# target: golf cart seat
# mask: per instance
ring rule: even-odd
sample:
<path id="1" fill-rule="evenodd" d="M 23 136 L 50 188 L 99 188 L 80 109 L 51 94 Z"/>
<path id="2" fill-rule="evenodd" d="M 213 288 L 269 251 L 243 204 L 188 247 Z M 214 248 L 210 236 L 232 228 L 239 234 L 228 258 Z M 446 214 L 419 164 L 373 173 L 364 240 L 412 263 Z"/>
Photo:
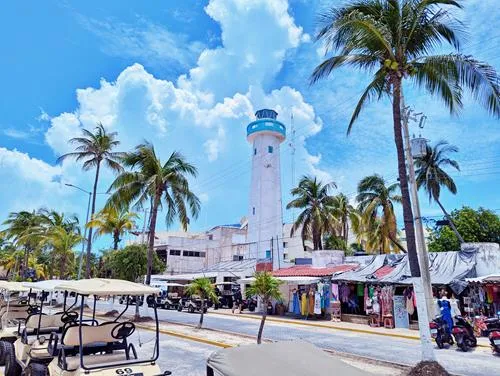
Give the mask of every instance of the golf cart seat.
<path id="1" fill-rule="evenodd" d="M 5 306 L 0 309 L 0 320 L 26 319 L 28 316 L 28 309 L 31 308 L 27 305 L 19 305 L 15 304 L 13 305 Z"/>
<path id="2" fill-rule="evenodd" d="M 130 322 L 107 322 L 97 326 L 81 325 L 84 364 L 94 364 L 109 363 L 121 360 L 126 360 L 130 359 L 130 351 L 132 351 L 134 357 L 138 358 L 134 346 L 127 344 L 127 339 L 135 330 L 135 325 Z M 61 350 L 59 353 L 59 362 L 62 369 L 67 370 L 74 370 L 74 365 L 79 366 L 80 326 L 77 324 L 73 324 L 64 331 L 61 341 Z"/>
<path id="3" fill-rule="evenodd" d="M 29 315 L 26 321 L 25 327 L 22 332 L 22 342 L 26 344 L 33 344 L 37 337 L 32 338 L 28 338 L 28 336 L 43 334 L 60 333 L 64 324 L 62 320 L 63 313 L 58 313 L 50 315 L 42 314 L 35 314 Z"/>

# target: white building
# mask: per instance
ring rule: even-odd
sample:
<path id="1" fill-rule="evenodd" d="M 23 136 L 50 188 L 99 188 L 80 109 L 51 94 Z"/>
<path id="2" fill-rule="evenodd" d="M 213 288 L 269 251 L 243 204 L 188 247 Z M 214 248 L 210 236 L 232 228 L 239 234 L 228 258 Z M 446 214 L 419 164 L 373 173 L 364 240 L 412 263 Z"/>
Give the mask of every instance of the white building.
<path id="1" fill-rule="evenodd" d="M 286 139 L 286 127 L 276 119 L 277 113 L 273 110 L 263 109 L 256 112 L 256 120 L 247 126 L 247 139 L 252 145 L 252 162 L 251 181 L 249 197 L 248 226 L 247 242 L 249 243 L 249 253 L 247 258 L 266 259 L 272 260 L 274 269 L 279 269 L 279 261 L 283 259 L 283 249 L 280 245 L 283 234 L 282 207 L 280 164 L 280 144 Z"/>

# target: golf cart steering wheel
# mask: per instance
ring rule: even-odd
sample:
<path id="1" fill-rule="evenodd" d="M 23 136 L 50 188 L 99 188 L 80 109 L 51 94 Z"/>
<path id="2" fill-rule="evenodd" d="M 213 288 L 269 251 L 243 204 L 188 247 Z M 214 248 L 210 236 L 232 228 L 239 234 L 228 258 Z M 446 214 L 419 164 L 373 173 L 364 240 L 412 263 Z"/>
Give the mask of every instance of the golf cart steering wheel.
<path id="1" fill-rule="evenodd" d="M 62 316 L 61 317 L 61 321 L 66 324 L 66 323 L 75 322 L 79 316 L 77 312 L 73 311 L 68 311 L 70 312 L 64 312 Z"/>
<path id="2" fill-rule="evenodd" d="M 116 339 L 121 340 L 126 338 L 130 336 L 134 333 L 136 328 L 134 323 L 130 322 L 123 322 L 118 324 L 113 328 L 111 332 L 111 336 Z"/>
<path id="3" fill-rule="evenodd" d="M 40 312 L 40 308 L 37 306 L 29 306 L 28 310 L 27 308 L 27 313 L 30 315 L 34 314 L 38 314 Z"/>

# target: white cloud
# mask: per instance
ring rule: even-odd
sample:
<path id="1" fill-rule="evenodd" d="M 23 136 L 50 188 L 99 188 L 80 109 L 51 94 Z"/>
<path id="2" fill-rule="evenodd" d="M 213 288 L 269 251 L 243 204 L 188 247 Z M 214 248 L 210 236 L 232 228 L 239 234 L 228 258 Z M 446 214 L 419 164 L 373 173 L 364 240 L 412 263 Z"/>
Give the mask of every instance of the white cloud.
<path id="1" fill-rule="evenodd" d="M 16 139 L 28 139 L 31 135 L 30 133 L 25 131 L 13 128 L 6 128 L 1 130 L 1 131 L 5 136 Z"/>

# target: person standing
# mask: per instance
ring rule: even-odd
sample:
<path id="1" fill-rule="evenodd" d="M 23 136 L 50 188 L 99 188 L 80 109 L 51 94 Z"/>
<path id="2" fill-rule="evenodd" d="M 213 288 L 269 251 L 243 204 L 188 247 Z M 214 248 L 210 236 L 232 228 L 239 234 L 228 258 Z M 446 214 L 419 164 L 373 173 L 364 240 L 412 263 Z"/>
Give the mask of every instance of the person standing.
<path id="1" fill-rule="evenodd" d="M 235 309 L 238 308 L 240 315 L 242 311 L 242 303 L 243 305 L 241 290 L 239 289 L 237 289 L 234 294 L 233 298 L 234 302 L 233 301 L 232 313 L 234 314 Z"/>

